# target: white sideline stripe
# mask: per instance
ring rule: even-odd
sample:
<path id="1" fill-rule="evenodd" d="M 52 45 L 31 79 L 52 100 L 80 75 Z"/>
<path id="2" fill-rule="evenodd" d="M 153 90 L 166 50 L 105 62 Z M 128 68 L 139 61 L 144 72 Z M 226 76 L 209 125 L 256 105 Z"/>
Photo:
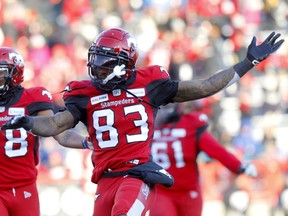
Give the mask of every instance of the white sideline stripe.
<path id="1" fill-rule="evenodd" d="M 129 216 L 141 216 L 142 213 L 144 209 L 145 208 L 143 203 L 140 200 L 136 199 L 132 206 L 129 210 L 127 214 Z"/>

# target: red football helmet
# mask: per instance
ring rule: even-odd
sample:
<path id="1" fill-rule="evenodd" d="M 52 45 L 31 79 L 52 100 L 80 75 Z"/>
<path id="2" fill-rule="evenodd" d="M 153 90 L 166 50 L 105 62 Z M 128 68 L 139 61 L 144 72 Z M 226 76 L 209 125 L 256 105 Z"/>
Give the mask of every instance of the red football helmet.
<path id="1" fill-rule="evenodd" d="M 19 85 L 24 79 L 24 74 L 23 76 L 24 70 L 24 61 L 22 56 L 17 52 L 13 49 L 8 47 L 0 47 L 0 75 L 1 73 L 0 80 L 3 78 L 5 79 L 5 83 L 3 83 L 0 87 L 0 95 L 5 95 L 8 90 L 14 86 Z"/>
<path id="2" fill-rule="evenodd" d="M 136 41 L 134 37 L 128 32 L 122 29 L 118 28 L 112 28 L 101 33 L 92 44 L 89 49 L 88 54 L 88 71 L 89 75 L 98 88 L 104 91 L 110 91 L 114 89 L 117 85 L 125 83 L 131 75 L 131 73 L 135 71 L 135 66 L 138 56 Z M 104 81 L 109 74 L 113 73 L 114 66 L 120 65 L 125 64 L 125 71 L 124 75 L 116 76 L 111 79 Z"/>

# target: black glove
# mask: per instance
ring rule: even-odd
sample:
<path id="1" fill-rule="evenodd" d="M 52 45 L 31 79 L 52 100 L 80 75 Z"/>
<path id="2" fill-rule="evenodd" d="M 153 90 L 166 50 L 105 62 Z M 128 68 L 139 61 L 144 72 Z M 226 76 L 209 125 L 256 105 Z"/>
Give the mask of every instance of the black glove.
<path id="1" fill-rule="evenodd" d="M 265 40 L 264 42 L 257 46 L 256 45 L 256 37 L 254 36 L 249 46 L 248 47 L 247 55 L 245 59 L 234 66 L 234 69 L 240 78 L 244 75 L 251 69 L 265 59 L 271 54 L 277 50 L 282 44 L 284 41 L 284 39 L 282 39 L 277 42 L 275 41 L 282 35 L 278 33 L 275 36 L 275 32 L 272 32 Z"/>
<path id="2" fill-rule="evenodd" d="M 275 41 L 282 35 L 280 34 L 275 34 L 275 32 L 272 32 L 265 40 L 264 42 L 257 46 L 256 45 L 256 37 L 254 36 L 249 46 L 248 47 L 247 58 L 254 66 L 258 64 L 265 59 L 271 54 L 277 50 L 282 44 L 284 41 L 284 39 L 282 39 L 277 42 Z"/>
<path id="3" fill-rule="evenodd" d="M 30 131 L 32 129 L 34 121 L 32 117 L 26 116 L 16 116 L 12 118 L 7 122 L 1 126 L 1 130 L 14 129 L 23 128 L 28 131 Z"/>

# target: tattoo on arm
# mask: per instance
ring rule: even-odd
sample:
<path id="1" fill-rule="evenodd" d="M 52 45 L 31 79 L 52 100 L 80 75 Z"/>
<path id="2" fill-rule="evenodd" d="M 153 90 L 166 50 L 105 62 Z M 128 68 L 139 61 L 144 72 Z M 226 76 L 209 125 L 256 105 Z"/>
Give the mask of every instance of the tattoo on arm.
<path id="1" fill-rule="evenodd" d="M 181 102 L 198 99 L 210 96 L 218 92 L 227 86 L 228 83 L 233 79 L 235 72 L 233 68 L 229 68 L 229 69 L 221 71 L 220 72 L 213 75 L 206 79 L 197 80 L 181 81 L 179 83 L 178 90 L 176 95 L 173 100 L 176 102 Z"/>
<path id="2" fill-rule="evenodd" d="M 57 135 L 65 130 L 70 128 L 73 127 L 74 123 L 74 119 L 72 115 L 69 111 L 66 111 L 57 113 L 53 116 L 40 116 L 34 117 L 34 126 L 33 124 L 32 132 L 38 135 L 46 137 L 51 136 Z"/>

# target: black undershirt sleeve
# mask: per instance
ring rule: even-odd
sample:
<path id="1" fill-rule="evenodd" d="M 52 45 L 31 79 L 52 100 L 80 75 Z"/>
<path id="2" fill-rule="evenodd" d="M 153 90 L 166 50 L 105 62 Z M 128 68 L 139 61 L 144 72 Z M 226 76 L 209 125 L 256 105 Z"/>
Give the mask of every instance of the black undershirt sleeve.
<path id="1" fill-rule="evenodd" d="M 87 97 L 83 95 L 76 95 L 78 96 L 73 96 L 69 97 L 65 100 L 65 104 L 68 111 L 70 111 L 74 118 L 74 126 L 80 121 L 84 124 L 86 125 L 87 123 L 87 113 L 88 97 Z"/>
<path id="2" fill-rule="evenodd" d="M 153 82 L 147 86 L 148 96 L 151 103 L 157 106 L 165 105 L 171 102 L 173 102 L 172 99 L 173 98 L 174 98 L 177 92 L 178 88 L 178 81 L 173 81 L 170 79 L 161 79 Z"/>

